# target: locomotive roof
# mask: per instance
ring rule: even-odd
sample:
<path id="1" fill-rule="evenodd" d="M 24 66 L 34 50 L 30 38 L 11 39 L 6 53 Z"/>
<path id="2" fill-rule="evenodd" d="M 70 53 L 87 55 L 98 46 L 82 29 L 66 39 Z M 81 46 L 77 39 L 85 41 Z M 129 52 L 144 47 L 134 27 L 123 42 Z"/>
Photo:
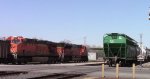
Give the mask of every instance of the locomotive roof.
<path id="1" fill-rule="evenodd" d="M 137 44 L 138 42 L 133 39 L 127 35 L 126 34 L 116 33 L 110 33 L 105 35 L 118 35 L 126 37 L 126 39 L 127 39 Z"/>
<path id="2" fill-rule="evenodd" d="M 54 42 L 45 40 L 41 40 L 35 39 L 25 38 L 25 42 L 28 42 L 39 43 L 52 44 L 56 42 Z"/>
<path id="3" fill-rule="evenodd" d="M 81 47 L 83 45 L 79 45 L 70 43 L 60 42 L 62 43 L 58 43 L 58 45 L 63 46 L 76 46 Z"/>
<path id="4" fill-rule="evenodd" d="M 0 42 L 11 42 L 8 40 L 0 40 Z"/>

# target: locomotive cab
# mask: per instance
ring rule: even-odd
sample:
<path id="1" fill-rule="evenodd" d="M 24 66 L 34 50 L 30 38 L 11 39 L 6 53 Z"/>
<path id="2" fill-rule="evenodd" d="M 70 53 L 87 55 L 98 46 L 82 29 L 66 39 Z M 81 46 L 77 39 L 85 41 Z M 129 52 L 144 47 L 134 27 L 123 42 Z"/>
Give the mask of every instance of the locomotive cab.
<path id="1" fill-rule="evenodd" d="M 17 57 L 18 45 L 22 43 L 23 41 L 23 37 L 19 36 L 20 37 L 15 37 L 11 36 L 6 39 L 9 41 L 10 41 L 10 46 L 11 44 L 10 48 L 10 52 L 12 55 L 14 59 L 13 62 L 16 62 L 17 61 Z"/>
<path id="2" fill-rule="evenodd" d="M 23 40 L 21 36 L 21 38 L 19 37 L 17 37 L 13 39 L 12 38 L 11 43 L 15 44 L 19 44 L 22 43 Z"/>
<path id="3" fill-rule="evenodd" d="M 23 42 L 23 37 L 19 36 L 20 37 L 14 37 L 10 36 L 10 38 L 9 36 L 7 40 L 9 40 L 11 44 L 10 52 L 13 54 L 16 54 L 17 52 L 17 46 Z"/>

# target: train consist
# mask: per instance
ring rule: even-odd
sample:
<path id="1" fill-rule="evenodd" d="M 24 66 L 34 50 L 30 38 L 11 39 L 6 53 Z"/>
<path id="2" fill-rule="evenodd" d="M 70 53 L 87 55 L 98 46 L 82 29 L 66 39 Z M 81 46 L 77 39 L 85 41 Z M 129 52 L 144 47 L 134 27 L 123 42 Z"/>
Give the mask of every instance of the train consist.
<path id="1" fill-rule="evenodd" d="M 1 63 L 16 63 L 18 64 L 30 62 L 50 63 L 70 62 L 83 62 L 88 61 L 87 50 L 85 46 L 81 45 L 72 44 L 64 43 L 58 43 L 49 41 L 33 39 L 26 38 L 20 37 L 22 36 L 14 37 L 11 36 L 4 40 L 0 40 L 0 55 Z"/>
<path id="2" fill-rule="evenodd" d="M 84 62 L 88 61 L 88 52 L 86 46 L 82 45 L 72 44 L 62 42 L 60 43 L 53 42 L 44 40 L 40 40 L 36 39 L 25 38 L 21 36 L 15 37 L 11 36 L 0 41 L 0 63 L 11 63 L 18 64 L 31 62 L 46 63 L 55 63 L 74 62 Z M 137 63 L 140 61 L 148 61 L 150 58 L 150 49 L 144 48 L 143 45 L 140 44 L 130 37 L 124 34 L 116 33 L 108 33 L 110 34 L 105 34 L 103 38 L 103 45 L 104 55 L 105 53 L 104 59 L 110 67 L 118 63 L 122 66 L 130 65 L 133 63 Z"/>
<path id="3" fill-rule="evenodd" d="M 114 64 L 119 63 L 121 66 L 130 65 L 133 63 L 137 63 L 138 61 L 138 57 L 141 55 L 144 60 L 148 58 L 149 57 L 148 53 L 150 52 L 146 49 L 145 49 L 137 44 L 139 43 L 135 41 L 135 40 L 128 36 L 124 34 L 114 33 L 110 33 L 105 35 L 104 35 L 103 39 L 103 43 L 105 56 L 104 58 L 109 66 L 116 65 Z"/>

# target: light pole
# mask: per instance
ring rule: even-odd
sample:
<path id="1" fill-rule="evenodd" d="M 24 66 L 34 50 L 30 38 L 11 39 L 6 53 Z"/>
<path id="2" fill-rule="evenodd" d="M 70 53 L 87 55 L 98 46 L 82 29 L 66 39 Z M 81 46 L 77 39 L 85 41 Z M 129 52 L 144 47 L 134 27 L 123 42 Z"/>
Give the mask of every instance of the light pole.
<path id="1" fill-rule="evenodd" d="M 141 56 L 143 56 L 143 49 L 142 40 L 142 36 L 143 34 L 141 32 L 140 37 L 140 41 L 141 53 L 140 52 Z M 142 59 L 140 62 L 140 66 L 142 67 Z"/>
<path id="2" fill-rule="evenodd" d="M 84 40 L 84 44 L 86 47 L 86 42 L 87 38 L 86 36 L 82 39 Z"/>

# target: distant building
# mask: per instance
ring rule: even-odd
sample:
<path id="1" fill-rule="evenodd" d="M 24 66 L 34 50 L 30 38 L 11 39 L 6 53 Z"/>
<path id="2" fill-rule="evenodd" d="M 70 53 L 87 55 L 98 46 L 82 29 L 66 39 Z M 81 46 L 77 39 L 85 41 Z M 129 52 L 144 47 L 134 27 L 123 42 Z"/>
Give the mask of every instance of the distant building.
<path id="1" fill-rule="evenodd" d="M 103 48 L 89 48 L 88 51 L 88 57 L 89 61 L 103 61 L 103 57 L 105 56 L 104 53 Z"/>

